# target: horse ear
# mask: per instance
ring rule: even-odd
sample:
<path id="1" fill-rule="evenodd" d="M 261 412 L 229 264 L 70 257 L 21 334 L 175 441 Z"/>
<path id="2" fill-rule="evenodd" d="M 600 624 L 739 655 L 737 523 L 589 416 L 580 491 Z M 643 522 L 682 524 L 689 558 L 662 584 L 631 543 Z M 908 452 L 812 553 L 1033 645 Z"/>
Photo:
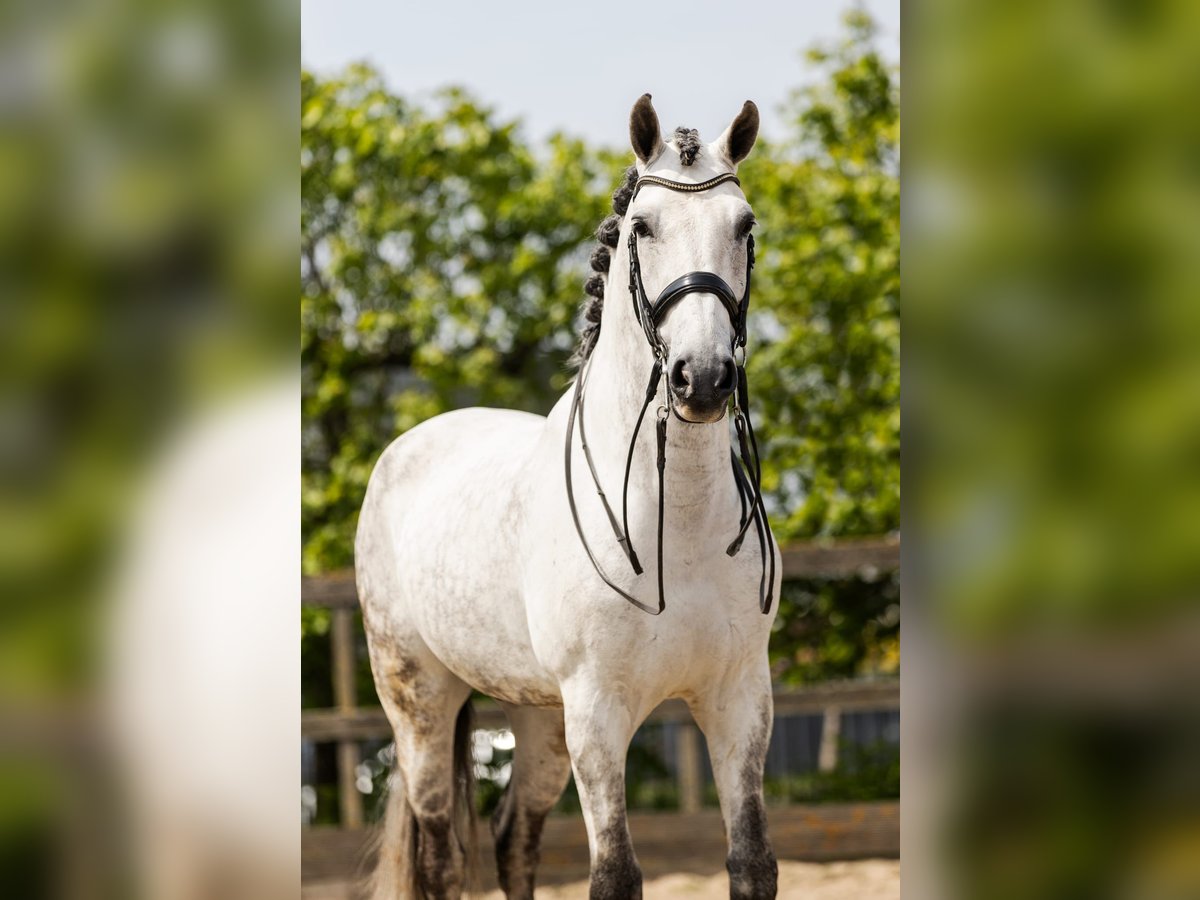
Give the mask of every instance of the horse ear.
<path id="1" fill-rule="evenodd" d="M 665 147 L 661 137 L 659 121 L 651 102 L 651 95 L 647 93 L 641 96 L 634 105 L 630 115 L 629 130 L 632 147 L 639 160 L 646 165 L 653 161 Z"/>
<path id="2" fill-rule="evenodd" d="M 717 145 L 723 156 L 735 167 L 748 156 L 756 140 L 759 128 L 759 113 L 756 105 L 747 99 L 738 115 L 717 141 Z"/>

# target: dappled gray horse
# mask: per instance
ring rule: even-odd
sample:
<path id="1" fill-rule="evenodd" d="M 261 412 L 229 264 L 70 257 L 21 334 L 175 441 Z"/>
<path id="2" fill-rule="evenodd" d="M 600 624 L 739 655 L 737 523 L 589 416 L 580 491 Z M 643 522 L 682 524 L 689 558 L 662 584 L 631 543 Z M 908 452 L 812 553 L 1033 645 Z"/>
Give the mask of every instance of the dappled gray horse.
<path id="1" fill-rule="evenodd" d="M 516 411 L 470 408 L 435 417 L 397 439 L 380 458 L 369 483 L 356 538 L 356 571 L 375 682 L 395 737 L 396 758 L 373 889 L 378 897 L 458 898 L 464 888 L 464 767 L 470 769 L 467 700 L 473 688 L 497 699 L 506 710 L 517 742 L 511 780 L 492 822 L 501 885 L 509 898 L 532 898 L 541 828 L 573 769 L 589 837 L 592 898 L 641 897 L 641 875 L 626 822 L 624 771 L 628 746 L 638 726 L 664 698 L 683 698 L 706 736 L 726 830 L 731 897 L 775 897 L 776 863 L 766 835 L 761 776 L 774 713 L 766 652 L 780 567 L 762 503 L 743 365 L 755 220 L 734 173 L 757 139 L 758 111 L 749 101 L 717 141 L 703 146 L 694 130 L 681 129 L 665 144 L 648 94 L 633 107 L 629 131 L 637 162 L 614 197 L 615 214 L 600 225 L 575 384 L 546 418 Z"/>

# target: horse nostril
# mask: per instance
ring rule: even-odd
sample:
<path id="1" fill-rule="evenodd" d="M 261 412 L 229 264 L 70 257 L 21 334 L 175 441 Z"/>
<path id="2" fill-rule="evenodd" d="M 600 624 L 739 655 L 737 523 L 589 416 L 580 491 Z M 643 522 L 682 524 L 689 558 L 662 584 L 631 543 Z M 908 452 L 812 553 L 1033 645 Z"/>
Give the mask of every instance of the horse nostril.
<path id="1" fill-rule="evenodd" d="M 677 394 L 683 396 L 687 396 L 690 391 L 691 386 L 690 375 L 686 362 L 682 359 L 677 359 L 671 367 L 670 376 L 670 387 Z"/>
<path id="2" fill-rule="evenodd" d="M 723 362 L 718 380 L 715 385 L 716 390 L 722 394 L 732 393 L 736 384 L 735 367 L 732 358 L 726 358 Z"/>

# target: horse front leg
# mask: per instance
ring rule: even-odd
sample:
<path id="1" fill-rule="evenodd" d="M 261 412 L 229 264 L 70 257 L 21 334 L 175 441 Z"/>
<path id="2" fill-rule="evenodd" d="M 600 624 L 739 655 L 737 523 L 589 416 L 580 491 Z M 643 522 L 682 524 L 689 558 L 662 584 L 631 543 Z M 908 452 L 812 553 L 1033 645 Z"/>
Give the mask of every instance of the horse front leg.
<path id="1" fill-rule="evenodd" d="M 777 863 L 768 838 L 762 786 L 765 760 L 773 722 L 773 702 L 769 676 L 764 672 L 722 689 L 719 695 L 692 705 L 692 712 L 706 737 L 728 843 L 727 868 L 730 880 L 730 897 L 734 900 L 769 900 L 777 894 Z"/>
<path id="2" fill-rule="evenodd" d="M 625 769 L 628 747 L 639 720 L 634 708 L 606 691 L 602 681 L 590 679 L 588 684 L 577 683 L 563 691 L 566 739 L 589 839 L 590 859 L 590 879 L 589 900 L 639 900 L 642 896 L 642 874 L 634 852 L 626 818 L 625 787 Z"/>

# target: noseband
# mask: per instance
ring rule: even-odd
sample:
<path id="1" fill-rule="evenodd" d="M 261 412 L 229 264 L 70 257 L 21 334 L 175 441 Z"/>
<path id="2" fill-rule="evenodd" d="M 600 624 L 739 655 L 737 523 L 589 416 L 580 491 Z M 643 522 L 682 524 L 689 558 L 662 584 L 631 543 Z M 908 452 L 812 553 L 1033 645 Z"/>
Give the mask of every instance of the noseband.
<path id="1" fill-rule="evenodd" d="M 576 381 L 566 429 L 565 463 L 567 496 L 577 534 L 596 572 L 610 588 L 640 610 L 656 616 L 665 609 L 663 546 L 665 506 L 664 481 L 667 422 L 671 414 L 682 419 L 674 407 L 669 387 L 665 392 L 667 405 L 659 407 L 656 430 L 658 490 L 657 548 L 658 606 L 654 609 L 617 585 L 602 569 L 584 535 L 574 496 L 571 459 L 576 420 L 588 469 L 615 536 L 637 576 L 644 573 L 628 531 L 628 490 L 634 450 L 643 420 L 667 368 L 668 349 L 658 330 L 669 309 L 690 293 L 709 293 L 718 297 L 728 313 L 734 329 L 733 351 L 736 365 L 736 386 L 733 413 L 738 449 L 729 453 L 741 507 L 739 530 L 725 552 L 731 557 L 738 553 L 750 523 L 755 524 L 762 560 L 759 605 L 763 614 L 771 612 L 775 566 L 773 543 L 761 493 L 761 466 L 754 432 L 749 417 L 749 398 L 745 366 L 746 325 L 750 296 L 750 278 L 755 260 L 753 235 L 747 235 L 747 262 L 744 294 L 739 300 L 725 280 L 712 272 L 696 271 L 680 276 L 664 288 L 653 304 L 649 301 L 642 281 L 636 233 L 631 230 L 628 241 L 629 257 L 629 287 L 635 315 L 654 354 L 644 399 L 629 445 L 622 494 L 622 518 L 619 522 L 599 482 L 599 478 L 585 436 L 583 409 L 590 359 L 585 362 Z M 653 185 L 684 193 L 699 193 L 729 182 L 741 185 L 734 173 L 726 173 L 694 185 L 643 174 L 637 181 L 630 204 L 644 185 Z"/>

